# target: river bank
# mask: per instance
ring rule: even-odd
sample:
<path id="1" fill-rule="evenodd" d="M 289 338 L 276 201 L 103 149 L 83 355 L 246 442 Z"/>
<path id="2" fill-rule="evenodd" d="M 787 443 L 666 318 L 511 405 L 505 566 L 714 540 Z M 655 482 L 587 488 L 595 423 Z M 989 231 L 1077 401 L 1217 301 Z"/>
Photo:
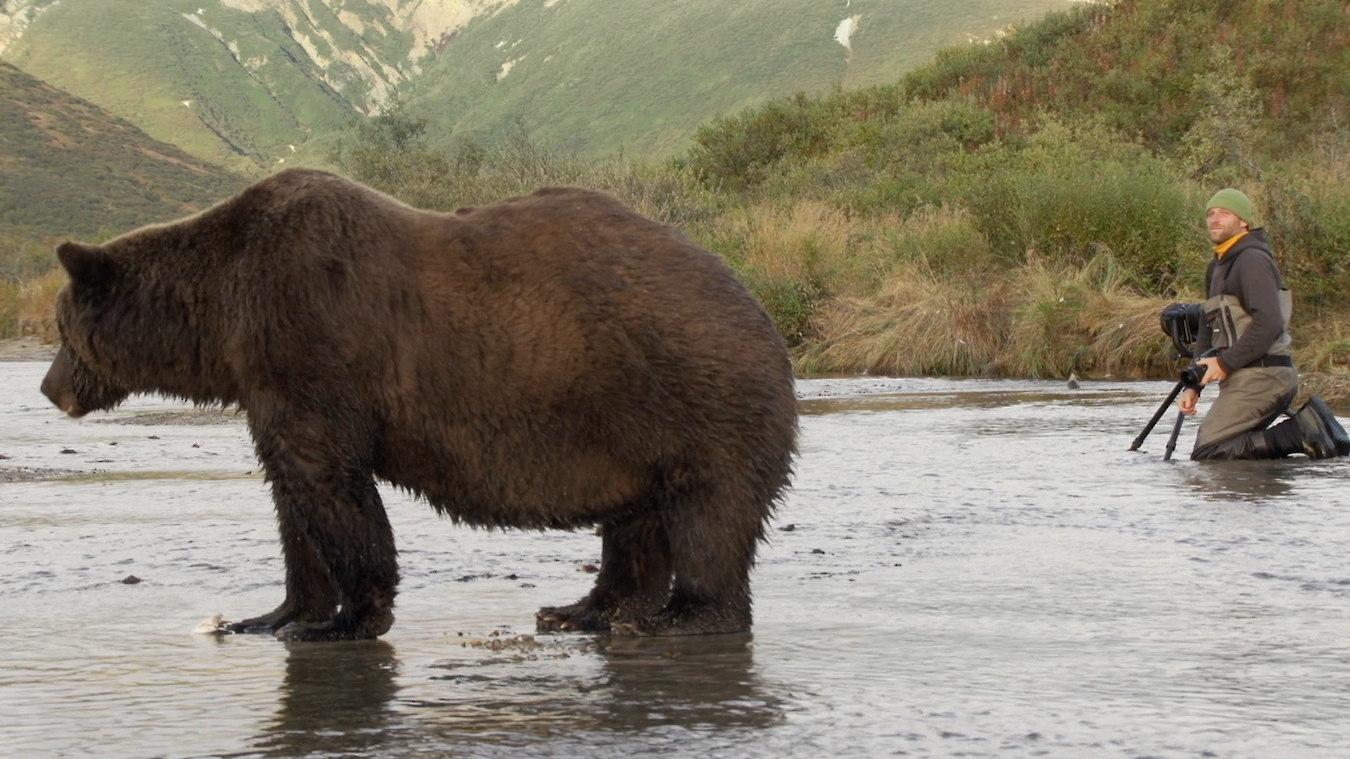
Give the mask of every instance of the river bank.
<path id="1" fill-rule="evenodd" d="M 1301 395 L 1317 394 L 1334 407 L 1343 408 L 1350 407 L 1350 375 L 1343 371 L 1305 371 L 1301 376 L 1303 388 Z M 0 362 L 48 362 L 55 356 L 59 346 L 44 342 L 34 337 L 0 339 Z M 1108 377 L 1084 377 L 1080 379 L 1125 379 Z"/>
<path id="2" fill-rule="evenodd" d="M 0 339 L 0 361 L 10 362 L 17 361 L 50 361 L 56 354 L 58 347 L 53 344 L 45 343 L 36 337 L 27 337 L 23 338 L 10 338 Z"/>

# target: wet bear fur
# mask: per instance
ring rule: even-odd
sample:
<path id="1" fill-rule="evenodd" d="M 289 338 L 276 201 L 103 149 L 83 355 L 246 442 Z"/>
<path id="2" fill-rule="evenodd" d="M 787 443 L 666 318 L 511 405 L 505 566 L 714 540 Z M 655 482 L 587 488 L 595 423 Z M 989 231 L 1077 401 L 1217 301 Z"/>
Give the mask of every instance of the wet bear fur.
<path id="1" fill-rule="evenodd" d="M 204 404 L 238 404 L 243 410 L 274 501 L 286 567 L 286 599 L 272 612 L 235 624 L 235 631 L 270 632 L 291 640 L 371 639 L 391 628 L 398 575 L 393 534 L 375 484 L 378 478 L 411 491 L 457 522 L 491 528 L 569 529 L 599 526 L 603 559 L 594 589 L 576 604 L 539 610 L 537 627 L 663 635 L 743 631 L 751 625 L 750 569 L 767 520 L 789 482 L 796 431 L 796 405 L 788 356 L 772 322 L 723 262 L 673 229 L 642 217 L 601 192 L 556 188 L 445 214 L 418 210 L 352 181 L 318 170 L 293 169 L 271 176 L 194 217 L 136 230 L 100 246 L 64 242 L 56 252 L 70 279 L 55 307 L 63 342 L 42 391 L 71 416 L 113 407 L 131 393 L 156 393 Z"/>

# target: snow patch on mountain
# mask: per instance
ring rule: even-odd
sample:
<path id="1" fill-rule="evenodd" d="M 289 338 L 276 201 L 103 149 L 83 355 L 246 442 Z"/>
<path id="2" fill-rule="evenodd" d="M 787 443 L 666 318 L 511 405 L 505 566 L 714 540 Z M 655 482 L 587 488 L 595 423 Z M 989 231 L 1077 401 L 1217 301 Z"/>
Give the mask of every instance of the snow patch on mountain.
<path id="1" fill-rule="evenodd" d="M 835 31 L 834 39 L 852 54 L 851 37 L 856 31 L 861 18 L 861 13 L 844 19 L 840 22 Z"/>

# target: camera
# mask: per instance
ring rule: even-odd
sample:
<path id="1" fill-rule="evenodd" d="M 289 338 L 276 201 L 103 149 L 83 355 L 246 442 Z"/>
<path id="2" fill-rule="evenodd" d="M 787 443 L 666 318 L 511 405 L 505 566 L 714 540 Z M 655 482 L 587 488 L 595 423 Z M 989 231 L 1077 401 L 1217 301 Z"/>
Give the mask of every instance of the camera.
<path id="1" fill-rule="evenodd" d="M 1206 367 L 1198 363 L 1199 359 L 1216 357 L 1222 354 L 1222 349 L 1216 348 L 1206 352 L 1197 358 L 1195 362 L 1186 367 L 1180 374 L 1180 380 L 1185 387 L 1199 391 L 1203 387 L 1202 382 L 1206 372 Z"/>
<path id="2" fill-rule="evenodd" d="M 1202 303 L 1174 303 L 1166 307 L 1160 314 L 1161 330 L 1170 337 L 1176 350 L 1178 358 L 1194 358 L 1194 347 L 1204 315 Z"/>

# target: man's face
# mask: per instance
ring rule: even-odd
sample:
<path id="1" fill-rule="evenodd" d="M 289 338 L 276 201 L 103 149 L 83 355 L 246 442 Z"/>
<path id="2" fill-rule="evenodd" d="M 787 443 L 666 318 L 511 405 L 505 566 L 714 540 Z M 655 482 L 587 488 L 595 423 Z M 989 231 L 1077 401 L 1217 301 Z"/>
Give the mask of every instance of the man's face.
<path id="1" fill-rule="evenodd" d="M 1215 244 L 1220 244 L 1248 229 L 1248 224 L 1231 211 L 1221 208 L 1208 209 L 1207 215 L 1208 227 L 1210 239 Z"/>

